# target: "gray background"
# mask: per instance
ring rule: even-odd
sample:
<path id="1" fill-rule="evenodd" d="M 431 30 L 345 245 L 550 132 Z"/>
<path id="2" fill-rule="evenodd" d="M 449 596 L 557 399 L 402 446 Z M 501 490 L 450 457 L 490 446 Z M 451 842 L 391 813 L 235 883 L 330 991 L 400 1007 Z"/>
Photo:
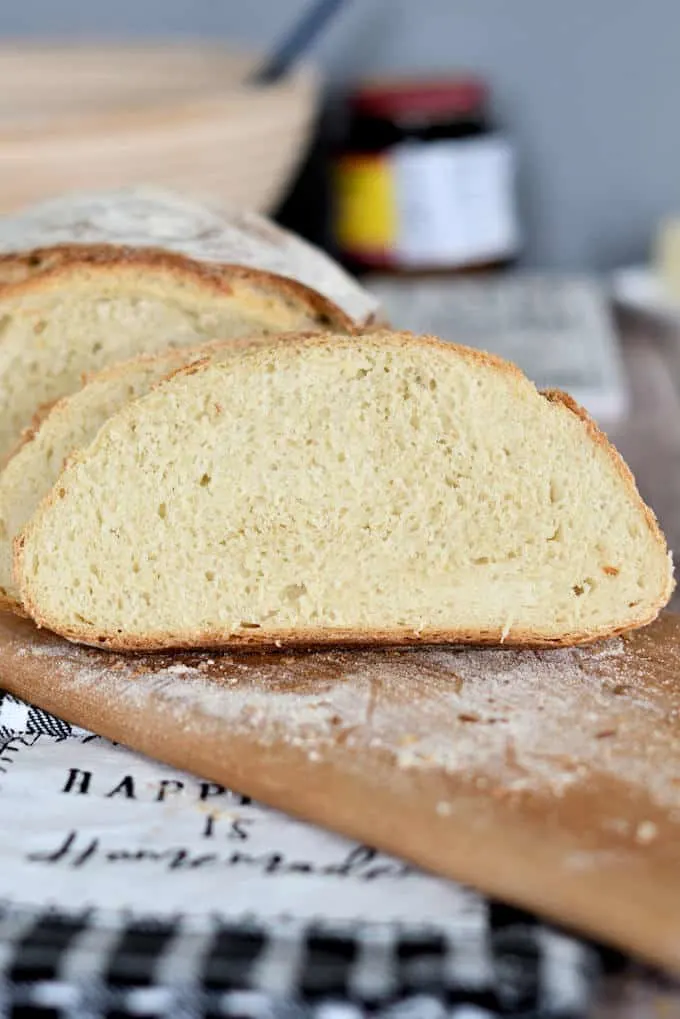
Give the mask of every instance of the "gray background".
<path id="1" fill-rule="evenodd" d="M 659 216 L 680 209 L 680 2 L 674 0 L 360 0 L 353 0 L 315 51 L 334 85 L 363 74 L 387 70 L 414 71 L 471 68 L 485 73 L 493 87 L 498 118 L 516 137 L 521 159 L 520 194 L 528 241 L 525 262 L 542 265 L 603 268 L 645 258 Z M 0 34 L 119 37 L 177 35 L 225 37 L 261 47 L 275 39 L 305 5 L 304 0 L 27 0 L 15 3 L 0 2 Z"/>

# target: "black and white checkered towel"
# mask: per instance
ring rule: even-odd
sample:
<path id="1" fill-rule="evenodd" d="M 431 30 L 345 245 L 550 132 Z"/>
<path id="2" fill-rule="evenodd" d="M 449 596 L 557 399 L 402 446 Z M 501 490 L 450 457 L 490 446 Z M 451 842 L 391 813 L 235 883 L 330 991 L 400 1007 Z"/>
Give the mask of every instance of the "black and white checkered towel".
<path id="1" fill-rule="evenodd" d="M 252 1019 L 362 1019 L 367 1016 L 395 1019 L 485 1019 L 501 1015 L 566 1018 L 584 1015 L 591 992 L 597 959 L 595 951 L 545 929 L 504 908 L 490 906 L 488 934 L 483 944 L 449 933 L 410 932 L 392 927 L 364 925 L 347 932 L 284 922 L 266 929 L 244 922 L 197 932 L 182 918 L 162 923 L 132 919 L 28 912 L 7 907 L 0 917 L 0 1015 L 10 1015 L 15 1006 L 39 1006 L 69 1017 L 95 1017 L 112 1015 L 231 1016 Z"/>
<path id="2" fill-rule="evenodd" d="M 0 691 L 0 741 L 5 741 L 17 735 L 26 734 L 41 734 L 59 738 L 65 738 L 74 734 L 79 734 L 85 731 L 60 719 L 9 694 Z"/>

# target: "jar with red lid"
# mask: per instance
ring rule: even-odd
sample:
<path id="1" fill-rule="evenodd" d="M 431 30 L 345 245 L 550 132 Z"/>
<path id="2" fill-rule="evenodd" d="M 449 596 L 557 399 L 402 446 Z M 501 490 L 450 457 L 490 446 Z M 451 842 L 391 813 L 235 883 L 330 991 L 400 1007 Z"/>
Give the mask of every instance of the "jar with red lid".
<path id="1" fill-rule="evenodd" d="M 439 272 L 510 264 L 519 251 L 519 236 L 514 187 L 514 154 L 511 142 L 491 125 L 488 113 L 488 91 L 484 82 L 470 75 L 451 78 L 381 81 L 365 84 L 349 97 L 349 126 L 346 142 L 334 161 L 334 241 L 346 264 L 358 271 Z"/>

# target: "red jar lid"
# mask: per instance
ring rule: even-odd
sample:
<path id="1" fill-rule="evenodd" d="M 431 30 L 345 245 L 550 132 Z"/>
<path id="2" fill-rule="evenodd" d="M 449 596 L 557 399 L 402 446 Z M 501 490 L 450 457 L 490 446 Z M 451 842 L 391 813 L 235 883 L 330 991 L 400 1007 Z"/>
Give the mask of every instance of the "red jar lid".
<path id="1" fill-rule="evenodd" d="M 419 116 L 443 117 L 472 115 L 481 111 L 487 101 L 488 91 L 486 84 L 481 80 L 472 76 L 460 76 L 449 78 L 423 79 L 396 79 L 368 82 L 359 88 L 350 98 L 351 107 L 358 113 L 386 119 Z"/>

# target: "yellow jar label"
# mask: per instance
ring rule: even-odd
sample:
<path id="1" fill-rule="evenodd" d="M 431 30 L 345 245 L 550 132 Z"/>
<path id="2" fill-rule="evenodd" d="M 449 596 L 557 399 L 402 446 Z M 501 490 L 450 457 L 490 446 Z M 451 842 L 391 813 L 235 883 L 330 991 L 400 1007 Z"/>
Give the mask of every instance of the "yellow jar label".
<path id="1" fill-rule="evenodd" d="M 380 154 L 362 153 L 345 154 L 336 165 L 336 239 L 339 249 L 367 266 L 392 265 L 409 269 L 468 266 L 510 257 L 519 247 L 519 231 L 514 198 L 514 155 L 511 145 L 500 135 L 480 138 L 442 140 L 394 145 Z"/>
<path id="2" fill-rule="evenodd" d="M 397 235 L 397 205 L 393 176 L 389 160 L 381 155 L 349 155 L 341 158 L 335 166 L 335 227 L 336 239 L 342 249 L 351 253 L 380 256 L 393 250 Z"/>

